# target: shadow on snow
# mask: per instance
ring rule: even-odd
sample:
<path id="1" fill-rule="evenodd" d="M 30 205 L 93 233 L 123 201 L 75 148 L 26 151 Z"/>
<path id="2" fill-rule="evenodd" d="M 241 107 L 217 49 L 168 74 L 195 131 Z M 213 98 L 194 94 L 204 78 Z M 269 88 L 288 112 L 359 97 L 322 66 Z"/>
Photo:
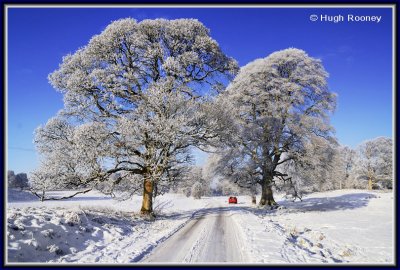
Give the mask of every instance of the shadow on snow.
<path id="1" fill-rule="evenodd" d="M 209 215 L 228 213 L 232 215 L 242 212 L 250 212 L 259 215 L 272 215 L 290 213 L 297 213 L 316 211 L 331 211 L 348 210 L 366 207 L 371 199 L 376 198 L 376 195 L 368 193 L 357 193 L 355 194 L 348 194 L 335 197 L 325 197 L 307 198 L 300 202 L 286 201 L 279 201 L 279 205 L 284 207 L 277 209 L 272 209 L 268 206 L 263 207 L 257 206 L 228 205 L 219 207 L 210 207 L 201 209 L 194 212 L 192 211 L 188 211 L 164 214 L 158 214 L 157 219 L 175 219 L 200 218 Z"/>

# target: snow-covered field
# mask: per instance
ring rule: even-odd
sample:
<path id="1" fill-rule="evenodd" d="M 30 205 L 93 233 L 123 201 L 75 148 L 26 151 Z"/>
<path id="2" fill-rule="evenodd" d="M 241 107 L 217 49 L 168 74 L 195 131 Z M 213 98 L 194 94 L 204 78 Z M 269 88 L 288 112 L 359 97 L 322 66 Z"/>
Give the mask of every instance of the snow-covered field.
<path id="1" fill-rule="evenodd" d="M 303 198 L 303 202 L 279 201 L 284 209 L 269 211 L 258 209 L 252 209 L 244 213 L 240 211 L 233 215 L 244 233 L 244 240 L 253 262 L 268 263 L 346 263 L 372 263 L 387 264 L 394 263 L 394 230 L 393 193 L 359 191 L 361 190 L 342 190 L 333 192 L 315 193 Z M 249 198 L 242 198 L 248 204 Z"/>
<path id="2" fill-rule="evenodd" d="M 138 196 L 126 201 L 116 201 L 107 196 L 94 192 L 87 193 L 66 201 L 50 201 L 40 202 L 31 194 L 12 190 L 9 194 L 9 202 L 7 212 L 8 262 L 68 262 L 91 263 L 127 263 L 139 261 L 142 256 L 150 251 L 159 243 L 178 230 L 190 219 L 197 209 L 201 209 L 207 205 L 207 199 L 197 200 L 176 194 L 168 194 L 156 198 L 154 205 L 158 217 L 155 221 L 145 220 L 138 215 L 141 205 L 141 197 Z"/>
<path id="3" fill-rule="evenodd" d="M 155 205 L 157 220 L 145 220 L 137 214 L 141 206 L 141 198 L 137 196 L 130 200 L 120 202 L 96 192 L 87 193 L 66 201 L 52 201 L 40 202 L 30 194 L 10 190 L 7 212 L 8 263 L 35 262 L 71 263 L 133 263 L 147 260 L 152 251 L 157 251 L 164 246 L 174 246 L 172 235 L 190 234 L 196 231 L 207 234 L 207 224 L 213 227 L 213 234 L 220 232 L 225 235 L 208 238 L 227 243 L 240 243 L 240 247 L 233 245 L 227 248 L 236 249 L 240 248 L 245 263 L 288 264 L 299 263 L 369 263 L 390 264 L 394 261 L 393 233 L 393 192 L 371 192 L 356 190 L 345 190 L 312 194 L 303 198 L 302 202 L 295 202 L 280 200 L 280 195 L 275 197 L 283 207 L 276 210 L 261 209 L 250 204 L 250 197 L 238 196 L 238 205 L 227 205 L 227 197 L 207 197 L 197 200 L 177 194 L 167 194 L 156 198 Z M 207 249 L 206 244 L 196 241 L 202 237 L 192 237 L 194 247 L 190 248 L 191 243 L 186 244 L 188 250 L 194 250 L 196 245 L 206 245 L 202 249 Z M 233 221 L 235 229 L 217 228 L 222 225 L 228 228 Z M 234 237 L 235 241 L 225 241 L 224 237 Z M 178 253 L 171 248 L 171 254 Z M 207 219 L 208 212 L 211 217 Z"/>

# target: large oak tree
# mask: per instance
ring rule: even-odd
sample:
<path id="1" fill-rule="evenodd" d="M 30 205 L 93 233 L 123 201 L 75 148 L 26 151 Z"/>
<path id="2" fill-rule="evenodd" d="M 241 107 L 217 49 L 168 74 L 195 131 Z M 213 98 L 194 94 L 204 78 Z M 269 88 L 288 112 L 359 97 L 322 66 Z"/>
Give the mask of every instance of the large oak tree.
<path id="1" fill-rule="evenodd" d="M 102 33 L 93 37 L 86 46 L 69 55 L 65 56 L 58 69 L 49 75 L 50 83 L 64 95 L 64 108 L 58 117 L 36 131 L 36 140 L 39 150 L 44 157 L 42 167 L 33 174 L 37 182 L 56 181 L 60 185 L 78 188 L 84 186 L 93 187 L 100 182 L 113 181 L 112 186 L 119 184 L 125 180 L 134 181 L 141 180 L 143 191 L 143 202 L 141 211 L 144 215 L 152 213 L 152 198 L 160 181 L 175 179 L 179 172 L 179 164 L 186 162 L 189 158 L 188 148 L 193 145 L 204 145 L 207 140 L 216 136 L 212 121 L 206 121 L 208 102 L 203 96 L 210 89 L 221 89 L 222 83 L 233 76 L 237 70 L 237 64 L 235 60 L 225 55 L 215 40 L 211 38 L 209 30 L 201 23 L 194 19 L 167 20 L 163 19 L 137 21 L 129 18 L 112 22 Z M 109 177 L 117 173 L 117 177 Z"/>
<path id="2" fill-rule="evenodd" d="M 292 48 L 273 53 L 265 58 L 256 60 L 241 68 L 240 72 L 218 101 L 231 112 L 231 133 L 222 145 L 220 151 L 220 171 L 240 185 L 250 187 L 259 184 L 262 190 L 260 205 L 275 205 L 272 187 L 278 179 L 284 182 L 291 181 L 290 175 L 283 170 L 287 162 L 307 163 L 320 157 L 312 154 L 318 148 L 334 142 L 332 135 L 333 130 L 329 122 L 329 117 L 335 106 L 335 95 L 328 90 L 327 81 L 328 74 L 324 69 L 320 60 L 311 57 L 301 50 Z"/>

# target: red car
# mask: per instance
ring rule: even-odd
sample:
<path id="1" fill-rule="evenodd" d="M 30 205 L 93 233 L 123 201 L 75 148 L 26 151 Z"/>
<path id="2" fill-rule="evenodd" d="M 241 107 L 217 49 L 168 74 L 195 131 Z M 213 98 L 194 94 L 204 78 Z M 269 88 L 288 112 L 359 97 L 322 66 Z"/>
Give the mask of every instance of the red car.
<path id="1" fill-rule="evenodd" d="M 229 200 L 228 201 L 230 205 L 232 203 L 237 204 L 237 198 L 235 197 L 229 197 Z"/>

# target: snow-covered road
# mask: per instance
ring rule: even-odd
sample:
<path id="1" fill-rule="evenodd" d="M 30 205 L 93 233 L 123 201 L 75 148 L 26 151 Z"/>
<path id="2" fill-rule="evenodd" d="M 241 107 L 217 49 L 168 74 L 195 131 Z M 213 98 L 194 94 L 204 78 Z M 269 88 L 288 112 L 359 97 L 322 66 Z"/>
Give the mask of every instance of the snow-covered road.
<path id="1" fill-rule="evenodd" d="M 232 217 L 232 208 L 224 206 L 220 203 L 216 201 L 211 201 L 211 206 L 196 213 L 195 218 L 179 231 L 163 243 L 157 247 L 147 256 L 141 261 L 146 263 L 153 262 L 248 262 L 249 258 L 243 246 L 244 241 L 239 230 L 235 220 Z"/>

